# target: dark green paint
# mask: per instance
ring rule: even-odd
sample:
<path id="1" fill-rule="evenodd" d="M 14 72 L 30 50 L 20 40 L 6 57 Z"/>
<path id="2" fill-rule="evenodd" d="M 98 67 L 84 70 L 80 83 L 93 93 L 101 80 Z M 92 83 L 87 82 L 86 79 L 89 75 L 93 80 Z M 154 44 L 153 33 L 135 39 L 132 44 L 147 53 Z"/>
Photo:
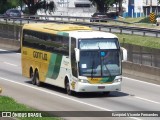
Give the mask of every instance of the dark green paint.
<path id="1" fill-rule="evenodd" d="M 62 55 L 52 54 L 51 53 L 50 63 L 49 64 L 47 76 L 48 78 L 57 79 L 58 75 L 59 75 L 60 67 L 61 67 Z"/>

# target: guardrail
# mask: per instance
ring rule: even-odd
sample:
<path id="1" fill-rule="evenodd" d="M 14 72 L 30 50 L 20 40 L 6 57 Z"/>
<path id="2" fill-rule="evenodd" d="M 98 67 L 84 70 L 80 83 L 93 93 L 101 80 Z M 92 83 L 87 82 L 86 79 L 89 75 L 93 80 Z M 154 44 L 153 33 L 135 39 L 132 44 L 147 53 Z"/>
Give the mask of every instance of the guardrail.
<path id="1" fill-rule="evenodd" d="M 21 25 L 26 23 L 37 22 L 49 22 L 64 23 L 77 24 L 82 25 L 89 26 L 97 30 L 101 31 L 114 32 L 122 34 L 122 33 L 129 34 L 135 34 L 139 35 L 146 36 L 160 37 L 160 30 L 156 29 L 142 28 L 136 27 L 122 26 L 115 24 L 117 25 L 113 25 L 103 24 L 99 22 L 90 22 L 90 17 L 80 17 L 62 16 L 48 16 L 40 15 L 38 16 L 24 16 L 21 18 L 12 17 L 8 17 L 0 16 L 0 20 L 5 22 L 6 23 L 10 22 L 15 23 L 19 23 Z M 113 21 L 119 23 L 127 24 L 131 24 L 132 23 L 124 22 L 120 21 L 111 19 L 107 18 L 109 19 L 104 19 L 108 21 Z M 100 22 L 103 19 L 99 19 Z"/>

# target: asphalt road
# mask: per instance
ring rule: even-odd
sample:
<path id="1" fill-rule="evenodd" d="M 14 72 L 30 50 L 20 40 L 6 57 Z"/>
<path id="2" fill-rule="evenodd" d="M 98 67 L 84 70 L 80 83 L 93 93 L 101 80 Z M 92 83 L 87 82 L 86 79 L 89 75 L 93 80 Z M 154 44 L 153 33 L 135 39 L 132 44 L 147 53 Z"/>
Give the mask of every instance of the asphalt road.
<path id="1" fill-rule="evenodd" d="M 68 96 L 65 92 L 65 90 L 51 85 L 45 84 L 41 87 L 33 86 L 30 81 L 26 78 L 22 76 L 21 71 L 21 54 L 8 51 L 0 50 L 0 85 L 3 89 L 2 95 L 13 97 L 17 101 L 24 104 L 42 111 L 129 111 L 160 111 L 160 85 L 157 85 L 140 81 L 138 80 L 126 77 L 123 77 L 122 90 L 121 92 L 113 92 L 108 96 L 104 96 L 103 94 L 97 93 L 77 94 L 74 96 Z M 105 119 L 118 120 L 133 120 L 131 119 L 140 120 L 159 120 L 160 117 L 127 117 L 123 118 L 117 117 L 102 117 L 96 118 L 98 117 L 92 117 L 88 116 L 75 118 L 73 114 L 71 113 L 70 117 L 64 117 L 65 119 L 82 120 L 80 119 L 95 120 Z M 90 115 L 94 114 L 94 112 Z"/>

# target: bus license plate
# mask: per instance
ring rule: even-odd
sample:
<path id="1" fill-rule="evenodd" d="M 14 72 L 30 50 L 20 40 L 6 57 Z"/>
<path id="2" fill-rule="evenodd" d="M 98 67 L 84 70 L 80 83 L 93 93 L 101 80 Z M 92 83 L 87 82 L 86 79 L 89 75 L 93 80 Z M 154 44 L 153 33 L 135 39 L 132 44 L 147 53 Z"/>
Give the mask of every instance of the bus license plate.
<path id="1" fill-rule="evenodd" d="M 98 86 L 98 89 L 105 89 L 105 86 Z"/>

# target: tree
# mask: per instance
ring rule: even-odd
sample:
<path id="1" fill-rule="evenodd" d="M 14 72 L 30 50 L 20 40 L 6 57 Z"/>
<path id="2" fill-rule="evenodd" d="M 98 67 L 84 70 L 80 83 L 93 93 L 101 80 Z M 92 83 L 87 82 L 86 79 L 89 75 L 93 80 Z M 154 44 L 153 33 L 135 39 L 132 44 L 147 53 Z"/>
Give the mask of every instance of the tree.
<path id="1" fill-rule="evenodd" d="M 110 6 L 112 6 L 115 2 L 115 0 L 89 0 L 94 3 L 92 4 L 96 4 L 97 8 L 98 11 L 101 12 L 107 12 Z"/>
<path id="2" fill-rule="evenodd" d="M 15 8 L 20 5 L 20 0 L 0 0 L 0 13 L 2 14 L 7 10 L 13 8 Z"/>
<path id="3" fill-rule="evenodd" d="M 53 11 L 55 10 L 55 5 L 53 1 L 52 1 L 49 3 L 46 2 L 46 0 L 38 0 L 38 2 L 35 2 L 35 0 L 23 0 L 24 3 L 28 6 L 29 14 L 35 14 L 36 13 L 38 9 L 43 9 Z"/>
<path id="4" fill-rule="evenodd" d="M 122 8 L 122 1 L 124 0 L 89 0 L 94 3 L 92 4 L 96 4 L 97 8 L 98 11 L 101 12 L 107 12 L 112 5 L 113 7 L 113 4 L 117 4 L 118 2 L 119 6 L 119 14 L 121 14 L 123 9 Z"/>

